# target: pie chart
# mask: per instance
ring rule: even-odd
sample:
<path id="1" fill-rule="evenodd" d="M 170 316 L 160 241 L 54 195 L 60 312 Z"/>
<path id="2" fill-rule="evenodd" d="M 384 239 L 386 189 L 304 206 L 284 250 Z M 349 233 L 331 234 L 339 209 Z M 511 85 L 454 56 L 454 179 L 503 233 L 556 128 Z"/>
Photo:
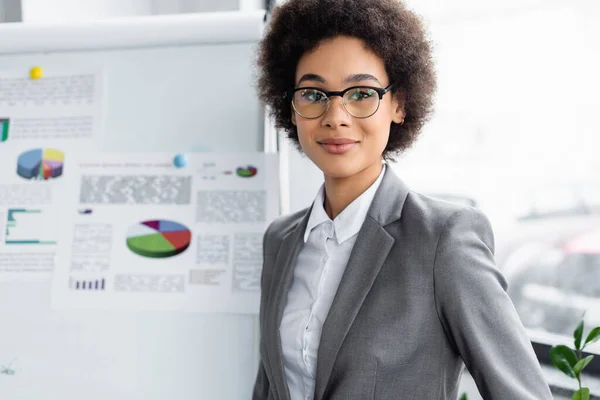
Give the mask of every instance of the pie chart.
<path id="1" fill-rule="evenodd" d="M 256 175 L 258 171 L 257 168 L 251 165 L 249 165 L 245 167 L 238 167 L 236 171 L 237 175 L 240 177 L 244 178 L 248 178 L 252 177 Z"/>
<path id="2" fill-rule="evenodd" d="M 17 164 L 17 174 L 26 179 L 43 180 L 47 180 L 59 177 L 62 175 L 64 162 L 64 153 L 55 149 L 32 149 L 23 153 L 18 157 Z"/>
<path id="3" fill-rule="evenodd" d="M 165 258 L 174 256 L 180 254 L 189 247 L 191 239 L 191 231 L 183 225 L 173 221 L 165 220 L 148 220 L 130 227 L 127 233 L 127 246 L 132 252 L 141 256 L 152 258 Z"/>

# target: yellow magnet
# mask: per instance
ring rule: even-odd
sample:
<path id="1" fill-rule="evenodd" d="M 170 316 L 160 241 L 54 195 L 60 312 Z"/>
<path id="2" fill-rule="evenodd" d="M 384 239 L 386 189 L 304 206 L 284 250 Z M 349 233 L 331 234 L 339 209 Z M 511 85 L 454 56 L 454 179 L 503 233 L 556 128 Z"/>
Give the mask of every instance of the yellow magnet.
<path id="1" fill-rule="evenodd" d="M 36 80 L 41 79 L 43 75 L 43 70 L 41 67 L 37 66 L 31 69 L 30 74 L 31 79 Z"/>

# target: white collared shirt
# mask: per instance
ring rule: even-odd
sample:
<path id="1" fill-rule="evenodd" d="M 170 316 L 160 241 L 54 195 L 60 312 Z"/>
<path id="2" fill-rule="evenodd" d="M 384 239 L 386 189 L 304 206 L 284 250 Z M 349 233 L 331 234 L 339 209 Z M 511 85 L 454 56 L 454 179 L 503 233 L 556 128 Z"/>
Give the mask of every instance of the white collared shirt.
<path id="1" fill-rule="evenodd" d="M 280 329 L 286 379 L 290 390 L 291 400 L 312 400 L 315 387 L 318 348 L 323 324 L 327 316 L 336 293 L 358 233 L 365 219 L 371 203 L 384 175 L 386 166 L 384 165 L 377 180 L 370 187 L 351 203 L 332 221 L 326 213 L 324 207 L 325 187 L 322 185 L 315 199 L 304 236 L 304 244 L 299 253 L 293 273 L 293 281 L 289 290 Z"/>

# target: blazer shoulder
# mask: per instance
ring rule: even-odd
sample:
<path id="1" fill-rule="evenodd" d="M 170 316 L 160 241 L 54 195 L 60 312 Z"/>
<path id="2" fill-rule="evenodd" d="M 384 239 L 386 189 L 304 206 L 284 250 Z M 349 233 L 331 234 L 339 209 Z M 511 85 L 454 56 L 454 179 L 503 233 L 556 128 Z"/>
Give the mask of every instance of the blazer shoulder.
<path id="1" fill-rule="evenodd" d="M 482 211 L 472 206 L 458 204 L 439 199 L 410 190 L 404 206 L 403 216 L 407 216 L 412 219 L 417 219 L 441 230 L 453 216 L 459 214 L 475 215 L 486 218 Z"/>

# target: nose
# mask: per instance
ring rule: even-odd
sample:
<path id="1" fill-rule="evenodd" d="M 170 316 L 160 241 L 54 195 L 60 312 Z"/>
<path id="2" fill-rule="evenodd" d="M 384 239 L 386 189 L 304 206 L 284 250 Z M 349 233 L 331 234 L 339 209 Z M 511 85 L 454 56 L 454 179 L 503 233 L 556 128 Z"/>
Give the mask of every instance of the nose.
<path id="1" fill-rule="evenodd" d="M 341 96 L 334 96 L 329 99 L 329 105 L 328 109 L 322 118 L 321 124 L 326 127 L 335 128 L 341 126 L 349 126 L 352 118 L 350 114 L 346 110 L 343 105 Z"/>

